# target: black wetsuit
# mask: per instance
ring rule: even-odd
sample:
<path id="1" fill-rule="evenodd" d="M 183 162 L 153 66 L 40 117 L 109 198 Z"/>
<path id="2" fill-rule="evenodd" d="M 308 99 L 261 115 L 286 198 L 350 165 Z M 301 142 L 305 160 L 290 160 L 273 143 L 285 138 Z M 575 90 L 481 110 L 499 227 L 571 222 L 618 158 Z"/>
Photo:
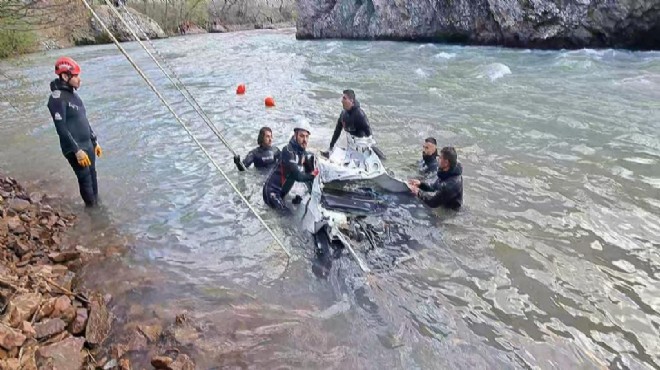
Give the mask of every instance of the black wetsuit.
<path id="1" fill-rule="evenodd" d="M 419 166 L 419 170 L 422 174 L 426 175 L 438 172 L 439 167 L 438 160 L 438 155 L 439 157 L 437 150 L 431 155 L 427 155 L 423 154 Z"/>
<path id="2" fill-rule="evenodd" d="M 360 138 L 371 136 L 371 132 L 368 120 L 365 113 L 361 108 L 359 103 L 356 99 L 354 105 L 349 111 L 343 110 L 341 113 L 335 128 L 329 148 L 333 148 L 340 136 L 342 129 L 343 129 L 349 134 L 355 137 Z"/>
<path id="3" fill-rule="evenodd" d="M 419 187 L 420 191 L 417 196 L 421 200 L 427 205 L 432 208 L 443 207 L 457 210 L 462 206 L 463 196 L 462 165 L 459 162 L 455 167 L 446 172 L 441 170 L 437 172 L 438 178 L 432 184 L 427 182 L 422 182 Z"/>
<path id="4" fill-rule="evenodd" d="M 293 136 L 288 145 L 283 148 L 281 152 L 280 158 L 276 165 L 271 171 L 264 185 L 262 194 L 265 203 L 274 208 L 278 209 L 282 209 L 286 208 L 283 199 L 291 189 L 295 182 L 311 182 L 315 179 L 312 173 L 315 167 L 314 158 L 313 154 L 305 150 L 296 142 Z"/>
<path id="5" fill-rule="evenodd" d="M 246 157 L 242 161 L 246 169 L 249 168 L 253 163 L 256 168 L 268 168 L 275 164 L 280 157 L 280 151 L 276 146 L 265 147 L 259 146 L 248 153 Z"/>
<path id="6" fill-rule="evenodd" d="M 60 142 L 61 151 L 68 161 L 77 177 L 81 195 L 86 205 L 91 206 L 96 205 L 98 195 L 97 176 L 95 166 L 95 155 L 94 148 L 97 143 L 97 138 L 90 125 L 86 116 L 86 111 L 82 101 L 71 87 L 59 79 L 55 79 L 50 84 L 51 94 L 47 105 L 53 120 Z M 76 153 L 80 150 L 86 151 L 92 165 L 83 168 L 76 159 Z"/>

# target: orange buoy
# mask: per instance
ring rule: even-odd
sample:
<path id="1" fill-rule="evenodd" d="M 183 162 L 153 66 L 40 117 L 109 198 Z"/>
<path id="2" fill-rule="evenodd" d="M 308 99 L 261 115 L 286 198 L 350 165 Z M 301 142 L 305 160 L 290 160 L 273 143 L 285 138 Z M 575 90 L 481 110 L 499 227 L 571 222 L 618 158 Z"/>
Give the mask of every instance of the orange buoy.
<path id="1" fill-rule="evenodd" d="M 266 107 L 273 107 L 275 106 L 275 102 L 273 98 L 269 96 L 270 97 L 266 97 L 264 102 Z"/>
<path id="2" fill-rule="evenodd" d="M 246 88 L 245 84 L 240 84 L 237 86 L 236 93 L 236 94 L 240 95 L 245 94 L 246 90 Z"/>

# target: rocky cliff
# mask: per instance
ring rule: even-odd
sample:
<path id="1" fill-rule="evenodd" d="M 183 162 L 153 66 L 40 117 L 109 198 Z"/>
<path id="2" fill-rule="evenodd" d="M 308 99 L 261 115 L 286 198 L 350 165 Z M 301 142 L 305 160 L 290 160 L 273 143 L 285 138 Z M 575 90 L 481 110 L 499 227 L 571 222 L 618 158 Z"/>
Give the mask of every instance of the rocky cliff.
<path id="1" fill-rule="evenodd" d="M 298 0 L 297 39 L 322 38 L 382 39 L 451 42 L 533 48 L 560 48 L 605 47 L 643 49 L 660 49 L 660 0 L 409 0 Z"/>
<path id="2" fill-rule="evenodd" d="M 126 7 L 120 13 L 124 19 L 136 34 L 144 41 L 142 30 L 150 39 L 165 38 L 167 36 L 158 23 L 141 13 L 130 8 Z M 87 26 L 76 30 L 73 35 L 73 40 L 76 45 L 93 44 L 108 42 L 110 39 L 97 20 L 90 15 Z M 134 41 L 133 36 L 121 21 L 107 5 L 103 5 L 95 7 L 95 11 L 99 17 L 112 33 L 119 41 Z"/>

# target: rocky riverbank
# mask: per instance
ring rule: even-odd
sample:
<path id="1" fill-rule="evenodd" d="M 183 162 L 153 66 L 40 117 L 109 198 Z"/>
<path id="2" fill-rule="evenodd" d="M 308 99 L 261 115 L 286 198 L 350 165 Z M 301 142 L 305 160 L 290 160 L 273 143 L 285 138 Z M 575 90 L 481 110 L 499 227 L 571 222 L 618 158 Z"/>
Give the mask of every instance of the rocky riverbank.
<path id="1" fill-rule="evenodd" d="M 146 322 L 134 322 L 121 326 L 117 324 L 126 319 L 118 316 L 112 310 L 113 296 L 84 288 L 79 272 L 87 268 L 89 263 L 102 263 L 102 258 L 113 254 L 78 245 L 67 237 L 67 232 L 76 222 L 76 216 L 58 208 L 48 196 L 35 192 L 29 193 L 15 179 L 0 175 L 0 369 L 53 369 L 66 370 L 89 369 L 131 369 L 131 356 L 148 357 L 154 369 L 195 369 L 194 361 L 175 346 L 178 334 L 190 325 L 184 314 L 177 315 L 167 328 L 163 329 L 164 321 L 157 319 Z"/>
<path id="2" fill-rule="evenodd" d="M 624 0 L 618 1 L 574 0 L 561 1 L 555 0 L 512 1 L 504 0 L 461 0 L 442 2 L 426 2 L 391 0 L 340 0 L 334 1 L 300 0 L 298 4 L 297 35 L 298 39 L 334 38 L 403 40 L 491 45 L 531 48 L 603 48 L 660 49 L 660 2 L 656 0 Z"/>

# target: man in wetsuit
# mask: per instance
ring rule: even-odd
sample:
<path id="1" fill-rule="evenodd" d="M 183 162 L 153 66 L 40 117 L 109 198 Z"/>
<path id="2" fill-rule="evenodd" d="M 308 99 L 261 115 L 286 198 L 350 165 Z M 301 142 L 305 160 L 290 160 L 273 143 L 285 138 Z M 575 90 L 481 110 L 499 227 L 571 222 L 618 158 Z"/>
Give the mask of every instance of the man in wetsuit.
<path id="1" fill-rule="evenodd" d="M 425 176 L 431 174 L 435 174 L 438 170 L 439 166 L 438 159 L 437 143 L 436 138 L 430 137 L 425 139 L 423 146 L 422 158 L 419 163 L 419 172 Z"/>
<path id="2" fill-rule="evenodd" d="M 437 173 L 437 179 L 432 183 L 413 179 L 408 181 L 408 185 L 412 193 L 425 204 L 432 208 L 442 207 L 457 210 L 462 206 L 463 196 L 462 165 L 457 162 L 457 155 L 454 147 L 443 147 L 438 158 L 439 165 L 439 169 Z"/>
<path id="3" fill-rule="evenodd" d="M 341 134 L 342 129 L 352 136 L 359 138 L 367 137 L 371 136 L 371 132 L 367 116 L 361 108 L 359 102 L 356 98 L 353 90 L 348 89 L 343 91 L 342 100 L 342 105 L 343 109 L 338 119 L 330 144 L 329 152 L 332 152 L 335 145 Z"/>
<path id="4" fill-rule="evenodd" d="M 306 150 L 310 134 L 310 127 L 308 123 L 304 122 L 294 127 L 294 134 L 288 145 L 283 148 L 281 152 L 280 158 L 276 165 L 271 171 L 263 187 L 263 196 L 264 202 L 274 209 L 283 210 L 287 208 L 284 202 L 284 197 L 289 193 L 295 182 L 300 182 L 311 183 L 318 174 L 318 169 L 315 168 L 314 155 Z"/>
<path id="5" fill-rule="evenodd" d="M 242 162 L 241 162 L 239 154 L 234 157 L 234 162 L 240 171 L 250 167 L 253 163 L 256 168 L 262 169 L 265 168 L 269 168 L 276 163 L 280 156 L 280 150 L 276 147 L 272 146 L 273 139 L 272 130 L 268 127 L 262 127 L 259 132 L 257 139 L 258 147 L 249 152 Z"/>
<path id="6" fill-rule="evenodd" d="M 53 120 L 59 138 L 61 150 L 77 177 L 80 194 L 87 207 L 97 206 L 98 196 L 97 175 L 95 165 L 96 157 L 102 157 L 102 150 L 86 116 L 86 110 L 80 97 L 75 91 L 81 86 L 80 74 L 82 69 L 73 59 L 66 57 L 58 58 L 55 64 L 55 74 L 59 76 L 50 83 L 51 94 L 47 105 Z"/>

